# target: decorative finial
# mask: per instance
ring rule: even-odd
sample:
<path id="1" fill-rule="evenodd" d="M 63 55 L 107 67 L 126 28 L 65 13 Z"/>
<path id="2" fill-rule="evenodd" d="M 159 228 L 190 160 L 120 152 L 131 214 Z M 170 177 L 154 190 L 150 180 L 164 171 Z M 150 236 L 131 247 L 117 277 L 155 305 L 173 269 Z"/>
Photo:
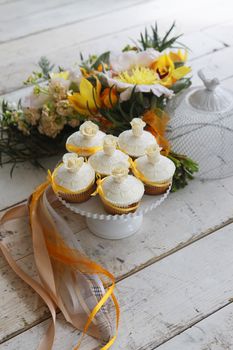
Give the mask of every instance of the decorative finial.
<path id="1" fill-rule="evenodd" d="M 215 78 L 211 79 L 207 79 L 202 69 L 201 68 L 198 72 L 198 75 L 200 79 L 201 79 L 205 86 L 208 91 L 214 91 L 217 86 L 217 85 L 221 84 L 220 83 L 219 79 Z"/>

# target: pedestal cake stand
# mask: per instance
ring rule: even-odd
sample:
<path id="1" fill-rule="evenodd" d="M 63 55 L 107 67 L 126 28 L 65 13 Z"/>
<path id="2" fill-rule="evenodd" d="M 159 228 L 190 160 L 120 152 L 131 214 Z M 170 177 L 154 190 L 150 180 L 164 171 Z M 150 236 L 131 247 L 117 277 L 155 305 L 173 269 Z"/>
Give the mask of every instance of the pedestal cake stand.
<path id="1" fill-rule="evenodd" d="M 132 213 L 120 215 L 111 215 L 106 213 L 98 196 L 93 197 L 86 202 L 82 203 L 70 203 L 58 196 L 59 199 L 65 207 L 76 213 L 86 217 L 86 222 L 89 230 L 97 236 L 107 239 L 121 239 L 129 236 L 137 232 L 141 226 L 143 221 L 143 215 L 159 206 L 167 197 L 170 191 L 171 185 L 166 192 L 162 195 L 154 196 L 144 195 L 141 202 L 140 206 L 135 213 Z"/>

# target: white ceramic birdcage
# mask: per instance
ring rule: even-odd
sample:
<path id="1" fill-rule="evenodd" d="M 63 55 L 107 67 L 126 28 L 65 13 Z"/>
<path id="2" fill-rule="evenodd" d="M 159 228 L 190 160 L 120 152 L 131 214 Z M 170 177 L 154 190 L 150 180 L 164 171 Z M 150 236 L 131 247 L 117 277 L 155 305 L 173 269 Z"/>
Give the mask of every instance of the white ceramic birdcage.
<path id="1" fill-rule="evenodd" d="M 185 154 L 195 160 L 199 163 L 199 171 L 197 176 L 203 179 L 219 179 L 233 175 L 233 92 L 221 87 L 218 79 L 207 79 L 201 69 L 197 74 L 203 82 L 205 86 L 192 88 L 173 100 L 168 106 L 168 112 L 171 118 L 168 133 L 168 138 L 170 141 L 174 152 Z"/>

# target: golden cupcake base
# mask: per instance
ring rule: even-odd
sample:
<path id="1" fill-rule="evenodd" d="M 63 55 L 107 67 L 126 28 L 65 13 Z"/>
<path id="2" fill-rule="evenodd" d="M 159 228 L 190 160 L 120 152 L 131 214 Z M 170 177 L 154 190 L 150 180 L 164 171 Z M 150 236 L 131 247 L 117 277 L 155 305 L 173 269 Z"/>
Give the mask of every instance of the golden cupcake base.
<path id="1" fill-rule="evenodd" d="M 165 193 L 168 189 L 170 185 L 170 183 L 165 183 L 167 184 L 156 186 L 152 186 L 144 184 L 145 186 L 145 194 L 150 195 L 160 195 Z"/>
<path id="2" fill-rule="evenodd" d="M 111 206 L 106 203 L 103 201 L 102 200 L 104 208 L 105 209 L 107 213 L 114 215 L 120 215 L 124 214 L 133 213 L 137 210 L 138 206 L 137 207 L 138 203 L 134 203 L 128 206 L 124 207 L 119 207 L 111 205 Z M 131 208 L 133 209 L 131 210 L 127 210 Z"/>
<path id="3" fill-rule="evenodd" d="M 60 192 L 58 193 L 60 197 L 68 202 L 73 203 L 81 203 L 86 201 L 90 199 L 91 195 L 95 190 L 96 189 L 96 185 L 94 182 L 88 189 L 83 192 L 75 194 L 76 193 L 72 194 L 64 193 Z"/>

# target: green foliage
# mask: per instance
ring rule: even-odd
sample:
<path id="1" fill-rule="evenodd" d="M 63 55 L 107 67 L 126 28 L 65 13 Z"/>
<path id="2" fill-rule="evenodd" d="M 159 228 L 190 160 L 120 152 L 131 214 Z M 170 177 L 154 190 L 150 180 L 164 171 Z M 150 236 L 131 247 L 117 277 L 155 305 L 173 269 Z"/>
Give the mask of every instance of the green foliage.
<path id="1" fill-rule="evenodd" d="M 100 64 L 101 65 L 107 64 L 108 66 L 109 62 L 110 52 L 108 51 L 106 52 L 105 52 L 99 56 L 93 55 L 89 55 L 89 57 L 85 60 L 82 54 L 83 53 L 80 53 L 80 57 L 81 61 L 80 67 L 84 69 L 88 72 L 90 72 L 95 69 L 97 70 Z"/>
<path id="2" fill-rule="evenodd" d="M 43 80 L 47 80 L 49 79 L 49 75 L 53 69 L 55 65 L 50 63 L 50 61 L 44 56 L 42 56 L 39 61 L 38 64 L 41 70 L 39 71 L 33 71 L 32 73 L 27 79 L 24 83 L 26 85 L 37 84 L 43 81 Z"/>
<path id="3" fill-rule="evenodd" d="M 147 28 L 145 29 L 144 33 L 140 33 L 140 39 L 135 43 L 139 50 L 141 51 L 145 50 L 149 48 L 153 48 L 161 52 L 166 49 L 169 48 L 173 48 L 184 47 L 184 45 L 180 44 L 177 40 L 183 35 L 172 36 L 171 38 L 172 31 L 174 30 L 175 26 L 175 21 L 165 34 L 163 38 L 161 38 L 158 32 L 158 26 L 156 22 L 154 26 L 151 26 L 151 32 L 149 32 Z"/>
<path id="4" fill-rule="evenodd" d="M 168 157 L 175 163 L 176 169 L 173 179 L 172 192 L 175 192 L 180 189 L 185 187 L 188 183 L 188 181 L 193 179 L 194 177 L 194 173 L 199 171 L 198 170 L 198 164 L 193 160 L 184 155 L 179 154 L 172 152 L 171 151 Z"/>

